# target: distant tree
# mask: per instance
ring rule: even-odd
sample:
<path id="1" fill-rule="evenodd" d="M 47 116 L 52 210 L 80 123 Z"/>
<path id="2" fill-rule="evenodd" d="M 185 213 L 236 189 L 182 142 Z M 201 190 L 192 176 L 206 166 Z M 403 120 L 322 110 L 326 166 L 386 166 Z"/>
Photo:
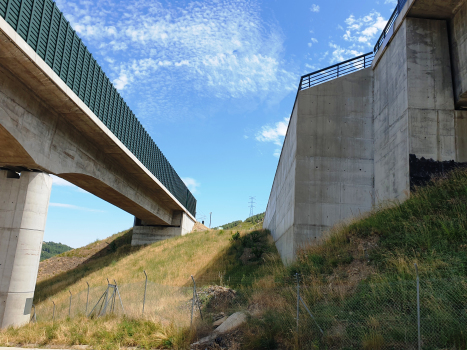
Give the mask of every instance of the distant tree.
<path id="1" fill-rule="evenodd" d="M 52 242 L 44 242 L 43 241 L 40 261 L 42 261 L 65 252 L 74 249 L 64 244 Z"/>
<path id="2" fill-rule="evenodd" d="M 242 223 L 242 220 L 238 220 L 221 226 L 223 228 L 221 229 L 227 230 L 239 225 L 240 224 Z"/>
<path id="3" fill-rule="evenodd" d="M 263 220 L 265 215 L 265 212 L 259 214 L 257 214 L 246 219 L 245 222 L 246 222 L 250 223 L 255 224 Z"/>

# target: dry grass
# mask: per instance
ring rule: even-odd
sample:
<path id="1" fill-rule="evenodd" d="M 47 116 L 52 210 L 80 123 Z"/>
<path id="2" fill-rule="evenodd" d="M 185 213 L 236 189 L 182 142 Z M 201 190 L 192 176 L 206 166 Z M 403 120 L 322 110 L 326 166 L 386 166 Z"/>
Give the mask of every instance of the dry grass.
<path id="1" fill-rule="evenodd" d="M 89 345 L 94 349 L 119 349 L 123 347 L 132 347 L 136 346 L 147 349 L 158 348 L 185 349 L 195 335 L 188 328 L 180 326 L 173 322 L 164 325 L 154 320 L 144 320 L 125 317 L 125 318 L 111 316 L 95 319 L 90 319 L 82 316 L 52 322 L 41 322 L 29 324 L 20 328 L 13 328 L 0 332 L 0 345 L 15 346 L 33 345 L 38 347 L 53 346 L 69 347 L 75 345 Z"/>
<path id="2" fill-rule="evenodd" d="M 245 275 L 263 269 L 262 262 L 245 266 L 236 258 L 247 245 L 256 244 L 264 251 L 264 260 L 279 262 L 277 252 L 272 252 L 273 243 L 265 233 L 240 232 L 239 240 L 232 240 L 232 231 L 211 231 L 198 232 L 142 247 L 131 247 L 131 230 L 113 236 L 105 240 L 106 244 L 95 242 L 74 252 L 65 253 L 57 259 L 82 257 L 86 258 L 83 264 L 39 282 L 36 288 L 36 299 L 37 323 L 18 328 L 11 328 L 0 332 L 0 345 L 33 344 L 40 346 L 67 346 L 85 344 L 98 349 L 129 347 L 186 349 L 194 339 L 210 332 L 211 328 L 209 321 L 202 322 L 196 318 L 194 330 L 190 330 L 191 286 L 191 275 L 196 276 L 201 285 L 215 279 L 221 284 L 226 282 L 226 276 L 233 276 L 233 283 L 240 283 L 235 274 Z M 125 309 L 125 316 L 117 298 L 115 315 L 91 319 L 84 317 L 87 297 L 87 281 L 90 285 L 88 313 L 106 289 L 107 279 L 118 282 L 122 302 Z M 144 317 L 141 316 L 144 291 L 144 269 L 149 276 Z M 70 291 L 72 295 L 71 318 L 67 317 L 69 312 Z M 55 301 L 55 322 L 52 322 L 53 305 Z M 252 234 L 257 241 L 246 239 Z"/>

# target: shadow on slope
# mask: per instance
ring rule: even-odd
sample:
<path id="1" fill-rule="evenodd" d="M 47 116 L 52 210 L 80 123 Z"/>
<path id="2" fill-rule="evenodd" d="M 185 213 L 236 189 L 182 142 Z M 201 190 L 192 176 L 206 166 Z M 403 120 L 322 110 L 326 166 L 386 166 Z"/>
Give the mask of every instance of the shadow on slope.
<path id="1" fill-rule="evenodd" d="M 265 230 L 258 230 L 249 232 L 239 232 L 231 233 L 230 244 L 216 255 L 207 265 L 194 276 L 198 286 L 212 284 L 227 285 L 233 288 L 250 286 L 257 279 L 264 277 L 268 272 L 272 265 L 276 265 L 281 264 L 281 260 L 269 231 Z M 226 234 L 221 231 L 218 234 Z"/>
<path id="2" fill-rule="evenodd" d="M 34 302 L 37 303 L 50 297 L 66 289 L 81 279 L 98 270 L 115 263 L 123 258 L 140 250 L 144 246 L 131 247 L 131 240 L 133 231 L 131 229 L 115 237 L 107 246 L 91 256 L 85 261 L 76 267 L 49 278 L 41 281 L 36 284 Z M 63 254 L 65 257 L 74 251 L 70 251 Z"/>

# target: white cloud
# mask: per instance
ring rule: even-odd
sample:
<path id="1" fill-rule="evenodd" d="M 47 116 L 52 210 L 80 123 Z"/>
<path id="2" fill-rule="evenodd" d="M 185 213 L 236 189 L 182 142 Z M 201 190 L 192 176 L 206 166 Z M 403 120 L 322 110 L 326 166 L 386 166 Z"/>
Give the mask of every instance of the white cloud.
<path id="1" fill-rule="evenodd" d="M 281 153 L 281 149 L 275 149 L 274 154 L 273 152 L 273 156 L 279 158 Z"/>
<path id="2" fill-rule="evenodd" d="M 130 80 L 128 77 L 127 73 L 124 71 L 122 71 L 119 77 L 113 81 L 114 84 L 117 90 L 122 90 L 129 84 Z"/>
<path id="3" fill-rule="evenodd" d="M 69 204 L 59 203 L 54 203 L 52 202 L 48 204 L 51 207 L 56 207 L 69 209 L 76 210 L 92 212 L 98 212 L 103 213 L 106 211 L 92 209 L 81 207 Z"/>
<path id="4" fill-rule="evenodd" d="M 345 28 L 339 25 L 337 29 L 345 31 L 342 37 L 350 45 L 340 45 L 330 41 L 329 45 L 332 49 L 330 63 L 337 63 L 363 54 L 371 51 L 376 40 L 386 25 L 387 20 L 383 18 L 379 12 L 372 10 L 371 12 L 364 16 L 357 18 L 353 15 L 350 15 L 345 21 Z"/>
<path id="5" fill-rule="evenodd" d="M 278 26 L 263 20 L 259 0 L 224 0 L 188 1 L 183 6 L 159 0 L 146 1 L 134 0 L 129 2 L 100 0 L 87 1 L 77 0 L 57 0 L 58 6 L 96 56 L 107 58 L 111 78 L 118 90 L 125 90 L 125 97 L 134 96 L 138 104 L 137 117 L 154 119 L 154 115 L 173 116 L 180 115 L 181 107 L 190 112 L 189 97 L 181 105 L 172 102 L 182 96 L 192 96 L 224 99 L 237 98 L 253 98 L 257 101 L 266 99 L 277 101 L 296 88 L 296 76 L 284 68 L 283 53 L 284 36 Z"/>
<path id="6" fill-rule="evenodd" d="M 347 28 L 345 29 L 345 33 L 343 37 L 346 41 L 354 42 L 358 44 L 365 44 L 370 47 L 376 36 L 380 34 L 385 27 L 387 22 L 381 15 L 378 11 L 372 10 L 368 15 L 358 18 L 356 18 L 352 15 L 348 17 L 345 21 Z"/>
<path id="7" fill-rule="evenodd" d="M 333 50 L 331 54 L 331 62 L 341 62 L 348 59 L 352 57 L 356 57 L 363 54 L 363 52 L 350 48 L 344 48 L 339 45 L 333 43 L 329 43 L 329 45 Z"/>
<path id="8" fill-rule="evenodd" d="M 308 44 L 309 47 L 312 47 L 313 43 L 318 43 L 318 40 L 317 39 L 312 37 L 310 40 L 310 42 Z"/>
<path id="9" fill-rule="evenodd" d="M 316 13 L 320 11 L 320 6 L 315 4 L 313 4 L 310 9 L 311 12 L 316 12 Z"/>
<path id="10" fill-rule="evenodd" d="M 260 131 L 256 135 L 256 140 L 263 142 L 272 142 L 277 145 L 281 146 L 287 131 L 289 118 L 284 118 L 284 120 L 276 123 L 274 126 L 268 125 L 262 127 Z"/>
<path id="11" fill-rule="evenodd" d="M 193 194 L 197 193 L 198 186 L 199 188 L 201 184 L 194 179 L 189 177 L 185 177 L 181 179 Z"/>
<path id="12" fill-rule="evenodd" d="M 63 179 L 52 174 L 49 176 L 51 176 L 53 181 L 53 185 L 59 186 L 63 186 L 76 187 L 75 185 Z"/>

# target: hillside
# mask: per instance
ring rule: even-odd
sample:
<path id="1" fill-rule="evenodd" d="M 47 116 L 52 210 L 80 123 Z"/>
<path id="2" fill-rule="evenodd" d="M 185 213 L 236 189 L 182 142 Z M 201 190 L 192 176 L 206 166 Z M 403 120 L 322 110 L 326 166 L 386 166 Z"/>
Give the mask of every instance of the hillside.
<path id="1" fill-rule="evenodd" d="M 421 342 L 425 349 L 465 349 L 467 345 L 465 326 L 467 319 L 467 172 L 455 171 L 446 178 L 435 181 L 425 188 L 419 188 L 404 204 L 389 203 L 366 216 L 335 228 L 327 235 L 320 246 L 303 247 L 296 262 L 286 267 L 282 265 L 270 236 L 267 231 L 214 230 L 194 233 L 143 247 L 130 247 L 131 230 L 116 235 L 101 249 L 79 266 L 63 273 L 38 282 L 35 299 L 39 323 L 13 331 L 0 331 L 0 344 L 37 343 L 45 345 L 67 345 L 90 344 L 95 348 L 118 348 L 122 346 L 138 346 L 147 348 L 188 349 L 190 343 L 210 333 L 214 319 L 238 311 L 249 312 L 247 322 L 232 333 L 223 335 L 197 349 L 412 349 L 417 347 L 417 294 L 415 262 L 418 267 L 420 286 Z M 105 289 L 106 278 L 118 280 L 128 319 L 111 316 L 91 320 L 78 315 L 84 311 L 86 281 L 90 283 L 93 303 Z M 203 319 L 195 312 L 195 327 L 190 329 L 190 317 L 192 288 L 191 275 L 196 279 Z M 69 289 L 73 295 L 72 318 L 53 326 L 50 320 L 51 300 L 60 305 L 56 314 L 63 318 L 68 313 Z M 144 278 L 144 269 L 149 277 L 145 317 L 141 318 Z M 297 289 L 297 276 L 300 281 L 301 301 L 298 330 L 296 325 Z"/>
<path id="2" fill-rule="evenodd" d="M 41 261 L 45 260 L 62 253 L 73 249 L 74 248 L 68 246 L 61 243 L 56 243 L 51 241 L 49 242 L 43 242 L 42 247 L 41 255 L 40 259 Z"/>
<path id="3" fill-rule="evenodd" d="M 250 217 L 243 221 L 241 220 L 237 220 L 217 227 L 217 229 L 230 230 L 242 230 L 261 229 L 262 227 L 262 222 L 264 221 L 264 217 L 265 213 L 264 212 Z"/>

